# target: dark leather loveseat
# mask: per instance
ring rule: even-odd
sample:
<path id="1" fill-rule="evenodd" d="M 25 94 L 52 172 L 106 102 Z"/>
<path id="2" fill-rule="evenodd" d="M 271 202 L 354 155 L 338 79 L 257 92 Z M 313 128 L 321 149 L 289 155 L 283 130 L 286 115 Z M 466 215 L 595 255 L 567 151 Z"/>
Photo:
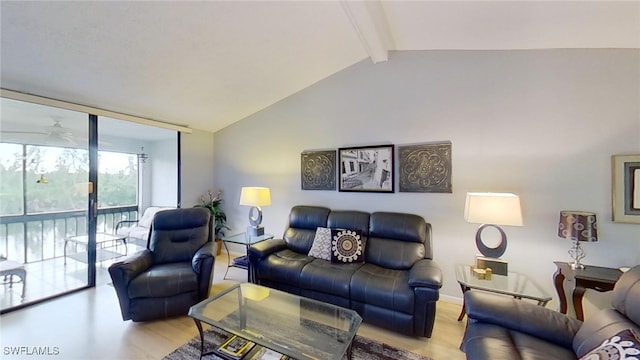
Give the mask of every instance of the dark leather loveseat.
<path id="1" fill-rule="evenodd" d="M 552 359 L 625 359 L 618 351 L 622 350 L 631 355 L 640 346 L 628 329 L 640 335 L 640 266 L 636 266 L 621 276 L 613 291 L 611 308 L 603 309 L 592 315 L 583 322 L 552 310 L 519 300 L 476 291 L 465 292 L 466 309 L 469 321 L 461 347 L 468 359 L 510 360 L 515 359 L 547 360 Z M 600 357 L 596 353 L 609 355 Z"/>
<path id="2" fill-rule="evenodd" d="M 250 277 L 255 283 L 356 310 L 366 322 L 401 333 L 414 336 L 430 337 L 433 329 L 437 302 L 442 281 L 441 269 L 432 258 L 431 227 L 422 217 L 411 214 L 385 212 L 337 211 L 322 207 L 308 206 L 294 206 L 290 212 L 288 226 L 282 239 L 271 239 L 252 246 L 249 251 Z M 364 262 L 340 264 L 308 255 L 318 227 L 341 229 L 360 230 L 364 244 Z"/>

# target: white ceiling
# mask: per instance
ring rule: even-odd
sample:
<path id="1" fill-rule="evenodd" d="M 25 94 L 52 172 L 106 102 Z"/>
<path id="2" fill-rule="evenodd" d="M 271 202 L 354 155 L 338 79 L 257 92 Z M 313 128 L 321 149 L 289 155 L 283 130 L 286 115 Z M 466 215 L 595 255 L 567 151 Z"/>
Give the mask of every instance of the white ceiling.
<path id="1" fill-rule="evenodd" d="M 393 60 L 392 50 L 596 48 L 640 48 L 640 1 L 613 2 L 515 1 L 367 1 L 206 1 L 40 2 L 0 1 L 1 44 L 0 85 L 5 88 L 210 131 L 216 131 L 368 57 L 375 62 Z"/>

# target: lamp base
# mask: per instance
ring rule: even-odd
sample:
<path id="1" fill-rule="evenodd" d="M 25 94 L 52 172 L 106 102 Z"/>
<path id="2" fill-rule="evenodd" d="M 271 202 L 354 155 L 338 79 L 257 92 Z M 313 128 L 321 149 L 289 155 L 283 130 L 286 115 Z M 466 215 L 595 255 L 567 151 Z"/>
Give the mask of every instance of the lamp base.
<path id="1" fill-rule="evenodd" d="M 571 267 L 572 270 L 580 270 L 585 268 L 585 267 L 582 263 L 578 262 L 571 262 L 567 264 Z"/>
<path id="2" fill-rule="evenodd" d="M 493 224 L 482 224 L 477 231 L 475 241 L 476 239 L 476 245 L 481 254 L 487 257 L 492 258 L 499 258 L 503 255 L 506 250 L 507 244 L 507 238 L 505 233 L 501 227 L 497 225 Z M 489 227 L 493 227 L 499 232 L 500 236 L 500 242 L 494 247 L 487 246 L 483 241 L 481 236 L 484 229 Z"/>
<path id="3" fill-rule="evenodd" d="M 251 227 L 247 227 L 247 233 L 252 236 L 255 237 L 264 235 L 264 227 L 262 226 L 249 226 Z"/>
<path id="4" fill-rule="evenodd" d="M 493 273 L 497 275 L 508 275 L 508 261 L 498 258 L 493 258 L 476 255 L 476 268 L 482 269 L 491 268 Z"/>
<path id="5" fill-rule="evenodd" d="M 571 257 L 573 261 L 569 263 L 568 263 L 573 270 L 580 269 L 584 269 L 584 265 L 580 262 L 586 255 L 586 254 L 580 245 L 580 242 L 577 240 L 575 240 L 572 247 L 568 252 Z"/>

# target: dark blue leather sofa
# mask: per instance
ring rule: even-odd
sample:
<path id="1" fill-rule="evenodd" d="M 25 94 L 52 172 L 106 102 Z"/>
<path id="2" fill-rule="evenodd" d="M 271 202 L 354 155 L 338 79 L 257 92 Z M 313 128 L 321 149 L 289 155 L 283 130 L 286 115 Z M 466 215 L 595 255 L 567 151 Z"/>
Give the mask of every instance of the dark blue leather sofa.
<path id="1" fill-rule="evenodd" d="M 431 227 L 422 217 L 411 214 L 385 212 L 337 211 L 322 207 L 308 206 L 294 206 L 290 212 L 288 226 L 282 239 L 272 239 L 252 246 L 249 251 L 250 277 L 255 283 L 356 310 L 366 322 L 404 334 L 422 337 L 430 337 L 433 330 L 437 302 L 442 281 L 442 271 L 433 259 L 431 237 Z M 364 254 L 364 263 L 339 264 L 307 255 L 312 245 L 317 227 L 360 230 L 365 243 Z"/>
<path id="2" fill-rule="evenodd" d="M 640 332 L 640 265 L 621 275 L 613 291 L 611 307 L 596 312 L 583 322 L 550 309 L 538 306 L 524 301 L 477 291 L 469 291 L 465 293 L 465 301 L 468 318 L 468 324 L 461 347 L 469 360 L 508 360 L 517 359 L 538 360 L 561 359 L 621 359 L 626 357 L 620 352 L 627 352 L 628 359 L 638 355 L 638 341 L 629 341 L 625 344 L 622 338 L 630 330 L 638 336 Z"/>

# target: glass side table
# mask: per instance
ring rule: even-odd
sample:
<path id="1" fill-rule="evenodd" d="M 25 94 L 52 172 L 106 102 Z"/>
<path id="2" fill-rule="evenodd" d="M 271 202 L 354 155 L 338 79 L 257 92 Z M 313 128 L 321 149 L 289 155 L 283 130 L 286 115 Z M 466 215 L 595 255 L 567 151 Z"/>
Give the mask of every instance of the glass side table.
<path id="1" fill-rule="evenodd" d="M 463 294 L 467 291 L 473 289 L 512 296 L 517 299 L 529 299 L 537 301 L 537 305 L 544 306 L 551 300 L 551 296 L 530 278 L 523 274 L 509 271 L 507 275 L 499 275 L 493 274 L 490 280 L 479 279 L 474 276 L 472 266 L 463 264 L 455 264 L 456 278 L 462 290 Z M 466 307 L 464 303 L 457 321 L 462 321 L 465 314 Z"/>
<path id="2" fill-rule="evenodd" d="M 249 267 L 250 265 L 248 259 L 248 249 L 253 245 L 266 240 L 272 239 L 274 236 L 271 234 L 266 234 L 259 236 L 253 236 L 247 233 L 242 233 L 223 237 L 221 239 L 227 253 L 228 263 L 224 278 L 225 280 L 229 270 L 232 267 L 243 269 L 248 271 L 248 281 L 251 273 Z M 238 257 L 232 260 L 231 259 L 227 243 L 231 243 L 244 245 L 246 249 L 246 255 Z"/>

